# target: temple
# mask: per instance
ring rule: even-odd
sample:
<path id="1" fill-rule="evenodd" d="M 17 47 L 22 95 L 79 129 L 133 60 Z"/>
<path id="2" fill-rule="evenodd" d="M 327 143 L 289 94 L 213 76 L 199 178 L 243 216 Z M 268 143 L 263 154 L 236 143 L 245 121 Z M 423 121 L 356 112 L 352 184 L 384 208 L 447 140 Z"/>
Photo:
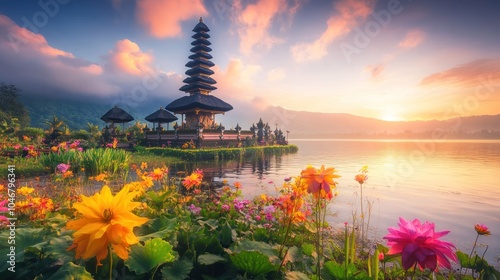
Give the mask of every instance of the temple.
<path id="1" fill-rule="evenodd" d="M 209 94 L 217 88 L 213 85 L 217 82 L 210 76 L 215 73 L 211 69 L 215 64 L 209 60 L 213 57 L 208 53 L 213 50 L 209 47 L 211 44 L 208 40 L 211 36 L 207 33 L 211 30 L 203 23 L 202 17 L 199 22 L 192 31 L 196 33 L 191 37 L 195 40 L 190 44 L 193 46 L 190 50 L 193 54 L 187 58 L 192 59 L 185 66 L 190 68 L 184 73 L 189 76 L 182 81 L 186 84 L 179 89 L 189 95 L 175 100 L 166 106 L 166 109 L 176 114 L 182 114 L 182 118 L 183 128 L 189 129 L 208 128 L 215 128 L 215 114 L 222 114 L 233 109 L 231 105 L 212 95 Z"/>
<path id="2" fill-rule="evenodd" d="M 257 125 L 253 125 L 249 130 L 243 130 L 238 124 L 232 129 L 226 130 L 222 124 L 216 123 L 215 116 L 229 111 L 233 109 L 231 105 L 210 94 L 218 88 L 214 86 L 217 82 L 210 76 L 215 73 L 210 68 L 216 65 L 211 61 L 212 58 L 208 32 L 210 31 L 201 18 L 193 30 L 195 34 L 191 36 L 193 38 L 190 60 L 185 66 L 189 68 L 185 73 L 188 77 L 183 80 L 185 84 L 179 90 L 188 94 L 175 100 L 162 109 L 147 116 L 147 120 L 159 124 L 155 130 L 146 132 L 146 140 L 149 146 L 188 147 L 202 148 L 207 147 L 237 147 L 247 145 L 286 144 L 286 139 L 278 128 L 273 136 L 269 125 L 263 123 L 261 119 Z M 172 130 L 164 130 L 160 123 L 168 123 L 173 121 L 177 118 L 169 114 L 166 110 L 181 115 L 181 125 L 175 124 Z"/>

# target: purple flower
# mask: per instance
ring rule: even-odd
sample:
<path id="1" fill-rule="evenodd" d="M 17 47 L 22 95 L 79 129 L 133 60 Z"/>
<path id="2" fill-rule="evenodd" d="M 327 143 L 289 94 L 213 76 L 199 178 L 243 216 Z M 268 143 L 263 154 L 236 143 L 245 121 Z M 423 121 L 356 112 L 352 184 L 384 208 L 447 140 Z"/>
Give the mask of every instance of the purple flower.
<path id="1" fill-rule="evenodd" d="M 195 215 L 199 215 L 199 214 L 201 210 L 201 208 L 200 207 L 196 207 L 194 204 L 190 204 L 192 205 L 188 206 L 188 208 L 191 212 L 192 213 Z"/>
<path id="2" fill-rule="evenodd" d="M 68 171 L 70 167 L 70 165 L 68 164 L 61 163 L 57 165 L 56 170 L 62 173 L 64 173 Z"/>

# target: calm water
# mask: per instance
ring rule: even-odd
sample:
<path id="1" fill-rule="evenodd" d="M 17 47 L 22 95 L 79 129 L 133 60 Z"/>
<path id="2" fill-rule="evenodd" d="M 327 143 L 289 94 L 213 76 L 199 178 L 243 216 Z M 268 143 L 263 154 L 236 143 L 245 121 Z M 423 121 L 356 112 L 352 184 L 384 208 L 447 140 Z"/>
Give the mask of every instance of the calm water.
<path id="1" fill-rule="evenodd" d="M 379 239 L 387 233 L 387 227 L 397 226 L 399 216 L 409 219 L 419 218 L 422 222 L 428 221 L 435 222 L 437 231 L 448 230 L 452 232 L 443 239 L 451 241 L 462 251 L 470 253 L 475 237 L 474 224 L 481 223 L 489 227 L 493 235 L 479 238 L 479 243 L 488 244 L 489 248 L 485 256 L 489 263 L 497 266 L 500 255 L 500 188 L 499 184 L 500 168 L 500 141 L 495 140 L 453 141 L 429 141 L 327 140 L 290 140 L 299 147 L 299 153 L 278 157 L 271 157 L 264 160 L 249 160 L 243 163 L 231 162 L 220 162 L 217 167 L 198 165 L 214 176 L 214 180 L 227 180 L 231 183 L 238 181 L 242 183 L 244 195 L 250 198 L 263 193 L 276 195 L 276 188 L 282 185 L 283 179 L 289 176 L 297 176 L 307 165 L 331 167 L 335 167 L 342 177 L 337 179 L 338 185 L 337 191 L 339 195 L 331 205 L 330 223 L 343 226 L 344 221 L 352 221 L 353 211 L 359 207 L 359 187 L 353 178 L 364 164 L 369 165 L 369 180 L 365 185 L 363 194 L 372 204 L 370 227 L 370 238 Z M 486 247 L 479 247 L 478 252 L 482 253 Z"/>

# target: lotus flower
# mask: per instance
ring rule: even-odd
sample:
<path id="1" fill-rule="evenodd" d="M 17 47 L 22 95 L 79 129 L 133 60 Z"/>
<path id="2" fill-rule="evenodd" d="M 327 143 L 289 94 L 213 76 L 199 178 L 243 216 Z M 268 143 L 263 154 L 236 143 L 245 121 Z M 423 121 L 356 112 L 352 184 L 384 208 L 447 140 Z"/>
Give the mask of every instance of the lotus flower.
<path id="1" fill-rule="evenodd" d="M 398 224 L 400 228 L 388 228 L 389 233 L 383 238 L 387 240 L 387 245 L 391 247 L 388 253 L 389 255 L 401 253 L 403 269 L 407 270 L 417 263 L 422 271 L 428 267 L 432 272 L 439 266 L 451 269 L 450 259 L 456 262 L 457 258 L 455 252 L 455 247 L 452 243 L 440 240 L 439 238 L 449 233 L 448 231 L 435 232 L 435 227 L 434 223 L 426 222 L 422 224 L 418 219 L 412 221 L 408 221 L 401 217 Z"/>

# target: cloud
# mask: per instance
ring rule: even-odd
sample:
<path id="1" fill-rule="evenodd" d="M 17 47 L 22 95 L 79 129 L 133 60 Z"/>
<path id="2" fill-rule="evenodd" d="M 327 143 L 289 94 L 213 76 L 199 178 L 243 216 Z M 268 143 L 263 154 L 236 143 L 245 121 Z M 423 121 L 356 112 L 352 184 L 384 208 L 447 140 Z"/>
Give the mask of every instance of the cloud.
<path id="1" fill-rule="evenodd" d="M 432 74 L 422 79 L 420 86 L 442 86 L 465 87 L 487 86 L 494 87 L 500 86 L 500 59 L 479 59 L 464 64 L 458 65 L 452 68 Z"/>
<path id="2" fill-rule="evenodd" d="M 404 49 L 409 49 L 414 48 L 421 44 L 424 40 L 426 36 L 426 33 L 419 29 L 416 29 L 412 30 L 407 33 L 405 38 L 399 44 L 400 47 Z"/>
<path id="3" fill-rule="evenodd" d="M 218 91 L 216 91 L 216 95 L 227 96 L 233 98 L 245 98 L 250 96 L 244 93 L 247 91 L 252 92 L 256 77 L 262 70 L 262 66 L 255 64 L 244 64 L 242 60 L 233 58 L 229 62 L 225 70 L 221 69 L 218 65 L 213 68 L 215 73 L 214 78 L 217 82 Z"/>
<path id="4" fill-rule="evenodd" d="M 335 3 L 335 9 L 336 13 L 327 20 L 327 28 L 318 39 L 313 42 L 307 43 L 308 42 L 299 43 L 291 47 L 290 51 L 291 51 L 293 57 L 296 62 L 301 62 L 319 60 L 328 54 L 328 46 L 338 38 L 350 32 L 353 28 L 357 26 L 370 15 L 373 11 L 374 2 L 371 0 L 341 0 Z"/>
<path id="5" fill-rule="evenodd" d="M 254 4 L 249 4 L 243 9 L 241 6 L 241 2 L 237 2 L 234 7 L 239 10 L 241 10 L 236 12 L 236 22 L 238 26 L 238 34 L 240 38 L 240 50 L 243 54 L 247 55 L 251 53 L 253 49 L 257 47 L 266 50 L 270 49 L 275 44 L 283 42 L 283 39 L 270 34 L 270 30 L 277 16 L 282 14 L 290 17 L 294 15 L 300 6 L 300 2 L 296 1 L 289 7 L 290 1 L 282 0 L 259 0 Z"/>
<path id="6" fill-rule="evenodd" d="M 270 70 L 267 75 L 267 79 L 272 82 L 281 80 L 285 78 L 286 77 L 286 73 L 284 69 L 282 68 L 276 68 L 271 70 Z"/>
<path id="7" fill-rule="evenodd" d="M 57 95 L 67 97 L 68 93 L 83 94 L 90 96 L 107 96 L 119 93 L 120 87 L 109 83 L 104 79 L 102 67 L 97 64 L 76 58 L 72 53 L 50 46 L 44 37 L 19 26 L 6 16 L 0 15 L 0 60 L 3 64 L 0 68 L 0 76 L 4 82 L 15 84 L 26 93 L 43 94 L 53 96 Z"/>
<path id="8" fill-rule="evenodd" d="M 378 63 L 380 64 L 373 65 L 369 65 L 365 66 L 364 71 L 365 72 L 369 73 L 371 81 L 376 83 L 381 82 L 384 78 L 383 73 L 384 75 L 385 69 L 385 64 L 383 63 Z"/>
<path id="9" fill-rule="evenodd" d="M 159 38 L 174 37 L 181 35 L 181 29 L 180 22 L 190 19 L 208 15 L 208 13 L 203 3 L 203 0 L 185 0 L 181 1 L 175 0 L 137 0 L 137 17 L 139 22 L 146 27 L 149 33 L 155 37 Z"/>
<path id="10" fill-rule="evenodd" d="M 107 59 L 111 68 L 116 71 L 122 71 L 131 75 L 144 75 L 152 71 L 152 65 L 153 58 L 152 54 L 143 52 L 137 44 L 127 39 L 124 39 L 117 42 L 114 49 L 109 52 Z"/>

